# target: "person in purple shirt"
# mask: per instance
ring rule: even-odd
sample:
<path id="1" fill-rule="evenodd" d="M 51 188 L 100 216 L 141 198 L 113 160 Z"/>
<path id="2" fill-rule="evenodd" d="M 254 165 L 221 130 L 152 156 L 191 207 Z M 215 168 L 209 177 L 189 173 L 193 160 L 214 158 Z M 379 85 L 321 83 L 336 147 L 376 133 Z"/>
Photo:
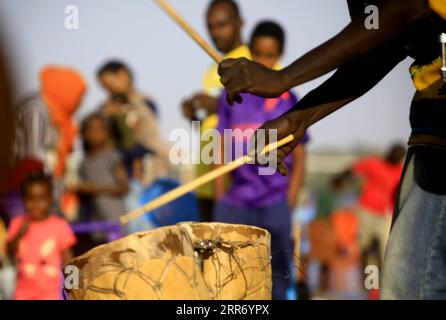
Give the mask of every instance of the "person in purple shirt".
<path id="1" fill-rule="evenodd" d="M 272 295 L 273 299 L 282 300 L 286 299 L 286 292 L 290 284 L 289 275 L 293 259 L 293 246 L 291 226 L 291 211 L 296 205 L 299 191 L 303 180 L 305 164 L 305 146 L 309 139 L 306 134 L 299 145 L 286 161 L 290 174 L 287 178 L 283 176 L 277 171 L 271 175 L 261 175 L 258 166 L 250 165 L 243 166 L 233 172 L 231 176 L 231 186 L 227 191 L 224 177 L 216 180 L 215 185 L 215 193 L 218 201 L 214 213 L 214 220 L 218 222 L 249 225 L 257 226 L 266 229 L 271 233 L 272 239 L 271 247 L 272 259 L 273 286 Z M 267 121 L 274 119 L 290 110 L 297 102 L 297 97 L 290 91 L 275 99 L 267 99 L 247 94 L 243 96 L 243 104 L 232 107 L 227 103 L 225 91 L 219 99 L 218 113 L 219 117 L 218 131 L 224 138 L 226 130 L 230 129 L 235 130 L 239 129 L 241 133 L 249 129 L 253 132 Z M 284 49 L 285 36 L 282 28 L 274 22 L 265 21 L 259 24 L 253 33 L 250 45 L 253 60 L 262 64 L 269 68 L 274 68 L 278 63 Z M 225 138 L 223 145 L 223 156 L 225 160 L 234 160 L 237 156 L 237 149 L 247 153 L 250 137 L 245 134 L 236 135 L 233 130 L 233 134 Z M 230 159 L 226 156 L 230 150 Z"/>

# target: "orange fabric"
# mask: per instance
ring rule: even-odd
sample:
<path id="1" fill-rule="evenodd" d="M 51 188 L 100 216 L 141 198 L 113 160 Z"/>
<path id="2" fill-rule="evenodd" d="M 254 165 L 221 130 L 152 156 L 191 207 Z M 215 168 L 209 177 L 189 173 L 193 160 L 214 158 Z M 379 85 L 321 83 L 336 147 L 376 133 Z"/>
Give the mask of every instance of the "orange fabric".
<path id="1" fill-rule="evenodd" d="M 61 197 L 60 204 L 61 210 L 64 214 L 65 218 L 66 218 L 70 221 L 71 221 L 75 220 L 78 216 L 79 210 L 79 198 L 77 194 L 72 192 L 64 192 Z"/>
<path id="2" fill-rule="evenodd" d="M 333 228 L 330 223 L 329 219 L 314 219 L 309 225 L 309 238 L 311 246 L 310 253 L 310 257 L 324 263 L 329 263 L 334 259 L 336 250 L 336 237 Z"/>
<path id="3" fill-rule="evenodd" d="M 357 240 L 358 228 L 358 219 L 356 214 L 348 210 L 336 210 L 330 217 L 330 221 L 334 231 L 337 245 L 341 247 L 347 247 L 353 243 Z"/>
<path id="4" fill-rule="evenodd" d="M 86 88 L 86 83 L 80 74 L 74 70 L 70 69 L 53 66 L 47 66 L 40 72 L 41 89 L 41 93 L 49 109 L 51 119 L 59 134 L 59 140 L 57 148 L 57 163 L 53 173 L 55 177 L 61 177 L 65 169 L 65 162 L 67 157 L 71 151 L 77 134 L 77 127 L 72 117 L 78 108 L 80 104 Z"/>

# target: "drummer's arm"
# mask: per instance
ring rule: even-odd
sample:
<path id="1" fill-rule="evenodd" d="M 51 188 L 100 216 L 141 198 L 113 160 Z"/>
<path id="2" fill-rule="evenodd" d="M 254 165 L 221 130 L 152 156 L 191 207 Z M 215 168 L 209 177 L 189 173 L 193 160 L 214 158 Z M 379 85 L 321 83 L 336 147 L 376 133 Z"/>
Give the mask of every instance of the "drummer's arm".
<path id="1" fill-rule="evenodd" d="M 366 15 L 354 17 L 351 22 L 338 34 L 323 44 L 309 52 L 286 68 L 282 72 L 285 84 L 287 89 L 300 85 L 314 79 L 331 71 L 348 62 L 367 54 L 395 38 L 416 22 L 430 14 L 430 9 L 427 0 L 382 0 L 377 2 L 377 6 L 379 10 L 379 28 L 370 30 L 365 27 L 364 22 Z"/>
<path id="2" fill-rule="evenodd" d="M 299 101 L 296 106 L 287 113 L 297 125 L 305 130 L 311 126 L 334 112 L 359 98 L 368 92 L 374 87 L 402 61 L 407 57 L 406 49 L 401 44 L 395 43 L 379 48 L 367 55 L 341 66 L 330 78 L 317 88 L 312 91 Z"/>

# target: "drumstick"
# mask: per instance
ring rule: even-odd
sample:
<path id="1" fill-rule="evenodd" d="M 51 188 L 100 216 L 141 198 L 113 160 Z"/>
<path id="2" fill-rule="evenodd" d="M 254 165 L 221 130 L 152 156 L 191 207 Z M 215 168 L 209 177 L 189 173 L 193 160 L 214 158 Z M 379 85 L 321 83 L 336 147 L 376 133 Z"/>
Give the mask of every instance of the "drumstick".
<path id="1" fill-rule="evenodd" d="M 159 7 L 163 10 L 191 37 L 214 61 L 218 64 L 223 60 L 220 54 L 208 43 L 186 22 L 166 0 L 155 0 Z"/>
<path id="2" fill-rule="evenodd" d="M 172 190 L 161 196 L 149 202 L 143 206 L 120 217 L 120 222 L 123 224 L 127 224 L 148 212 L 155 210 L 173 201 L 203 185 L 244 165 L 253 160 L 253 158 L 247 155 L 239 158 L 196 179 L 177 188 Z M 261 155 L 263 155 L 275 150 L 293 141 L 295 136 L 291 134 L 285 138 L 275 143 L 269 144 L 262 150 Z"/>

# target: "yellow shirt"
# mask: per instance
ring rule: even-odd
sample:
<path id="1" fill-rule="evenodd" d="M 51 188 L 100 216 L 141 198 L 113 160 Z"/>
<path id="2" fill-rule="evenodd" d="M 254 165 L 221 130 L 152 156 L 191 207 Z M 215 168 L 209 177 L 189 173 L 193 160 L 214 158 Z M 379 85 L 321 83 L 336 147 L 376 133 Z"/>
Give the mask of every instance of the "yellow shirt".
<path id="1" fill-rule="evenodd" d="M 429 0 L 429 4 L 430 8 L 444 19 L 446 19 L 446 1 L 444 0 Z"/>
<path id="2" fill-rule="evenodd" d="M 224 87 L 223 86 L 220 81 L 220 77 L 218 73 L 218 65 L 214 63 L 207 71 L 204 76 L 203 83 L 203 89 L 206 94 L 215 97 L 219 97 Z M 230 52 L 224 56 L 224 59 L 232 58 L 234 59 L 244 57 L 251 60 L 251 54 L 248 45 L 243 45 L 238 48 Z M 215 114 L 211 114 L 202 121 L 200 131 L 200 136 L 206 129 L 215 129 L 218 124 L 218 116 Z M 214 194 L 213 183 L 208 183 L 197 189 L 196 193 L 199 198 L 213 199 Z M 201 176 L 209 172 L 213 169 L 213 165 L 209 165 L 203 164 L 200 160 L 200 164 L 197 165 L 196 172 L 197 176 Z M 208 142 L 200 142 L 200 155 L 202 149 Z"/>
<path id="3" fill-rule="evenodd" d="M 424 91 L 435 84 L 441 80 L 442 76 L 440 70 L 442 65 L 441 56 L 429 63 L 420 65 L 415 63 L 411 66 L 410 71 L 413 80 L 416 88 L 419 91 Z M 446 0 L 429 0 L 429 5 L 432 11 L 433 11 L 441 17 L 446 20 Z"/>

